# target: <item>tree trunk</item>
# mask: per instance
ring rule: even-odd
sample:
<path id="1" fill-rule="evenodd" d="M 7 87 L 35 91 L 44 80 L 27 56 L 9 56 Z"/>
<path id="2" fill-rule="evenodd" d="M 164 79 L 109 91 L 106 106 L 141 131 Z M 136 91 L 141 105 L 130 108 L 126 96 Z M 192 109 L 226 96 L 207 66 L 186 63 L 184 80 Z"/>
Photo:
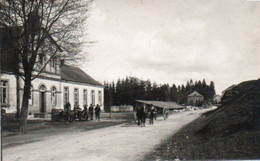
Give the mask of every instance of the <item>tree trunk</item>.
<path id="1" fill-rule="evenodd" d="M 31 79 L 30 75 L 28 76 L 26 76 L 25 79 L 23 96 L 22 105 L 20 120 L 20 129 L 19 127 L 20 132 L 26 132 L 27 123 L 28 109 L 29 99 L 30 95 Z"/>
<path id="2" fill-rule="evenodd" d="M 20 117 L 20 84 L 19 77 L 17 74 L 16 78 L 16 82 L 17 86 L 16 90 L 17 96 L 16 94 L 17 98 L 17 104 L 15 105 L 17 105 L 16 109 L 17 107 L 16 118 L 19 119 Z"/>

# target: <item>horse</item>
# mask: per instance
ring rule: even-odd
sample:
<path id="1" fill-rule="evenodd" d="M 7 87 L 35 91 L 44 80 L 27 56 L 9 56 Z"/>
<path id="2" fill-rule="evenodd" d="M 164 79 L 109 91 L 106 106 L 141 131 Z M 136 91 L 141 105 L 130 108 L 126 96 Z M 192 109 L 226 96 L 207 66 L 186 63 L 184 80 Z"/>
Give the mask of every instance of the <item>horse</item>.
<path id="1" fill-rule="evenodd" d="M 146 116 L 146 114 L 143 106 L 137 106 L 136 109 L 136 114 L 138 121 L 137 125 L 141 125 L 142 126 L 140 127 L 145 126 Z"/>

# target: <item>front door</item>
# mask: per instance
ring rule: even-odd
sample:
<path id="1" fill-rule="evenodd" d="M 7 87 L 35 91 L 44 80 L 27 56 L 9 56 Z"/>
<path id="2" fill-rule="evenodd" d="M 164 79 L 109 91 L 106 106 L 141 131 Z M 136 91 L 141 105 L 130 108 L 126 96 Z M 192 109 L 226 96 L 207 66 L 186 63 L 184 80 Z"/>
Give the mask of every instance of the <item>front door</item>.
<path id="1" fill-rule="evenodd" d="M 45 96 L 45 92 L 40 92 L 40 112 L 42 113 L 46 112 L 46 111 L 45 102 L 46 104 Z"/>

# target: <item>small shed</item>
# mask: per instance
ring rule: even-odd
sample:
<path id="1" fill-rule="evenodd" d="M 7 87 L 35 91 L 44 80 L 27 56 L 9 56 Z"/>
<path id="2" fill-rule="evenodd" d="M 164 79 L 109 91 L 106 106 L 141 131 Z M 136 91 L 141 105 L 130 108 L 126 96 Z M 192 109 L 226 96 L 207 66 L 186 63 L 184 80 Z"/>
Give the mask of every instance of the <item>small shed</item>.
<path id="1" fill-rule="evenodd" d="M 188 95 L 187 103 L 190 105 L 194 105 L 192 106 L 197 105 L 197 106 L 201 105 L 204 100 L 204 97 L 196 91 L 194 91 L 194 92 Z"/>

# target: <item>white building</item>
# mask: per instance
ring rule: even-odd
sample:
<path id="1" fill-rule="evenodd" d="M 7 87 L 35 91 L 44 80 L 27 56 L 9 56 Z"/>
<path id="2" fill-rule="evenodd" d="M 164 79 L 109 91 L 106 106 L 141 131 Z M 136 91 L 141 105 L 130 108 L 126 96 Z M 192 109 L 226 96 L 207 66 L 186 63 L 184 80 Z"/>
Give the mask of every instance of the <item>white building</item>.
<path id="1" fill-rule="evenodd" d="M 51 59 L 51 61 L 47 62 L 48 55 L 38 54 L 36 63 L 37 61 L 35 72 L 31 74 L 35 76 L 38 72 L 46 64 L 43 72 L 35 79 L 31 82 L 31 94 L 28 111 L 29 115 L 32 115 L 37 113 L 44 114 L 49 113 L 54 108 L 64 108 L 65 102 L 70 102 L 72 110 L 75 105 L 79 105 L 81 109 L 84 105 L 88 105 L 92 104 L 95 105 L 99 104 L 102 111 L 104 108 L 104 86 L 92 78 L 82 70 L 80 68 L 67 65 L 65 65 L 63 60 L 56 58 Z M 13 73 L 23 73 L 23 70 L 19 64 L 17 52 L 12 45 L 18 40 L 16 33 L 12 28 L 4 29 L 0 29 L 0 48 L 1 52 L 0 63 L 0 102 L 1 108 L 4 108 L 8 112 L 16 112 L 18 108 L 22 103 L 24 81 L 20 78 L 17 78 Z M 54 42 L 53 42 L 56 47 L 60 49 L 58 45 Z"/>
<path id="2" fill-rule="evenodd" d="M 48 64 L 45 70 L 39 77 L 32 81 L 31 88 L 31 97 L 29 101 L 29 116 L 38 113 L 50 113 L 53 108 L 59 108 L 63 109 L 66 102 L 70 102 L 72 108 L 73 110 L 74 105 L 79 105 L 82 109 L 84 105 L 88 105 L 92 104 L 94 105 L 99 104 L 102 111 L 104 108 L 104 90 L 103 86 L 92 78 L 82 70 L 80 68 L 67 65 L 59 61 L 54 59 L 51 63 Z M 21 91 L 20 92 L 20 107 L 22 103 L 23 89 L 24 82 L 21 78 L 17 79 L 15 75 L 2 72 L 1 77 L 1 88 L 0 92 L 1 108 L 4 108 L 8 112 L 16 112 L 17 106 L 19 104 L 17 100 L 17 90 Z M 17 89 L 18 82 L 20 87 L 21 88 Z"/>
<path id="3" fill-rule="evenodd" d="M 189 105 L 196 105 L 203 102 L 204 101 L 204 97 L 196 91 L 194 91 L 194 92 L 188 95 L 187 102 Z"/>

